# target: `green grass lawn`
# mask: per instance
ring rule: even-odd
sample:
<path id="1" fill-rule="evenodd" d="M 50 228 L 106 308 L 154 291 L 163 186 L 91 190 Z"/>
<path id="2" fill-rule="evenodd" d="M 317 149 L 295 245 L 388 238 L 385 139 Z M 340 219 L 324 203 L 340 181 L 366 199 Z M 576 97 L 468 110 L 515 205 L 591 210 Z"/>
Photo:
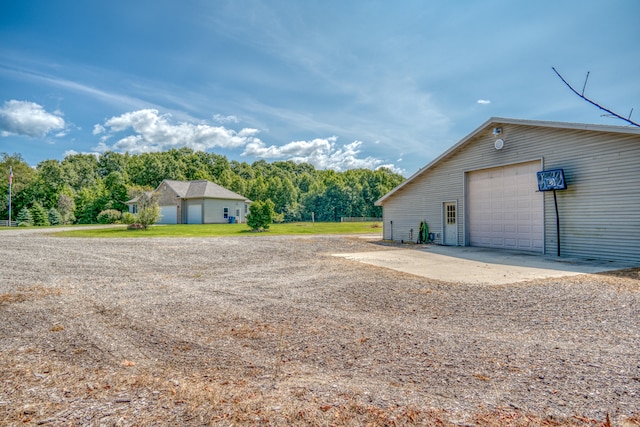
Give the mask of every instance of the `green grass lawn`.
<path id="1" fill-rule="evenodd" d="M 296 223 L 272 224 L 267 232 L 252 232 L 246 224 L 229 224 L 155 225 L 146 230 L 127 230 L 125 226 L 115 226 L 111 228 L 65 231 L 52 233 L 52 235 L 70 237 L 198 237 L 239 236 L 288 235 L 335 234 L 359 234 L 382 233 L 382 224 L 378 222 L 346 222 L 342 223 L 332 222 L 299 222 Z"/>

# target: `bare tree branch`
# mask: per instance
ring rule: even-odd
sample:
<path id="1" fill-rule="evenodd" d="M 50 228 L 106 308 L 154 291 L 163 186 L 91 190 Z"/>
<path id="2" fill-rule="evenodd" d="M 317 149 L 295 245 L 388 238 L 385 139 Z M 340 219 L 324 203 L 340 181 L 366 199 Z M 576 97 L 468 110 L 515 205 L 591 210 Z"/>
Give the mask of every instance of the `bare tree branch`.
<path id="1" fill-rule="evenodd" d="M 584 85 L 582 93 L 580 93 L 573 88 L 553 66 L 552 69 L 562 81 L 579 97 L 600 109 L 606 112 L 610 115 L 617 118 L 622 120 L 634 126 L 640 127 L 640 124 L 635 122 L 631 120 L 631 116 L 633 109 L 631 111 L 628 118 L 626 118 L 602 106 L 585 96 L 584 93 L 589 75 L 588 72 Z"/>

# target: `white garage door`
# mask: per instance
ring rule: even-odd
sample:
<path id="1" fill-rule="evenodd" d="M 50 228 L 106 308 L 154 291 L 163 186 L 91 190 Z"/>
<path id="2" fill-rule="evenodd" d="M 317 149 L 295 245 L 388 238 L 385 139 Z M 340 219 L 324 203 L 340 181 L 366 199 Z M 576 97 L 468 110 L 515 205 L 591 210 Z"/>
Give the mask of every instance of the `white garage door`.
<path id="1" fill-rule="evenodd" d="M 537 189 L 536 171 L 541 170 L 540 161 L 531 162 L 472 172 L 468 173 L 468 191 L 469 237 L 471 246 L 475 246 L 543 252 L 543 196 Z"/>
<path id="2" fill-rule="evenodd" d="M 159 222 L 161 224 L 177 224 L 177 206 L 161 206 L 160 208 L 161 218 Z"/>
<path id="3" fill-rule="evenodd" d="M 202 215 L 202 204 L 189 201 L 188 205 L 188 209 L 187 216 L 188 224 L 203 224 Z"/>

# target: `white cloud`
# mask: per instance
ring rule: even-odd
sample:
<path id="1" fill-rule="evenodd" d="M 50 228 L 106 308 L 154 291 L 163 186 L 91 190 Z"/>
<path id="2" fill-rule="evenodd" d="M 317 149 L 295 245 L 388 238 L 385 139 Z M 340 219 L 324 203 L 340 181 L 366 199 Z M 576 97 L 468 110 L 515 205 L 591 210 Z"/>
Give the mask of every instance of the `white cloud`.
<path id="1" fill-rule="evenodd" d="M 71 149 L 64 152 L 64 157 L 72 156 L 80 154 L 87 155 L 92 155 L 96 157 L 97 158 L 99 158 L 100 154 L 100 152 L 79 152 L 75 150 Z"/>
<path id="2" fill-rule="evenodd" d="M 99 146 L 101 150 L 108 149 L 119 151 L 126 151 L 134 153 L 164 151 L 172 148 L 187 147 L 200 151 L 205 151 L 214 147 L 231 148 L 238 148 L 250 143 L 261 142 L 257 136 L 258 130 L 247 128 L 237 131 L 220 126 L 211 126 L 203 124 L 194 124 L 186 122 L 175 122 L 169 114 L 161 115 L 154 109 L 144 109 L 115 116 L 105 121 L 103 125 L 94 125 L 94 134 L 108 132 L 108 137 L 120 132 L 130 131 L 134 134 L 125 136 L 116 141 L 111 147 L 104 142 L 109 138 L 102 137 Z"/>
<path id="3" fill-rule="evenodd" d="M 213 120 L 219 123 L 239 123 L 239 119 L 236 116 L 232 115 L 225 116 L 218 114 L 213 115 Z"/>
<path id="4" fill-rule="evenodd" d="M 479 99 L 478 98 L 477 103 L 483 105 L 487 105 L 491 103 L 491 101 L 489 100 L 483 99 Z"/>
<path id="5" fill-rule="evenodd" d="M 336 145 L 337 137 L 333 136 L 328 138 L 319 138 L 309 141 L 296 141 L 280 146 L 271 145 L 267 147 L 262 141 L 248 143 L 242 155 L 266 158 L 286 159 L 301 163 L 309 163 L 320 169 L 332 169 L 338 171 L 356 168 L 364 168 L 375 169 L 381 167 L 387 167 L 397 172 L 397 169 L 392 165 L 382 165 L 383 161 L 372 157 L 359 158 L 361 142 L 357 141 L 341 146 Z"/>
<path id="6" fill-rule="evenodd" d="M 170 114 L 160 115 L 156 109 L 144 109 L 112 117 L 103 123 L 94 126 L 93 135 L 102 134 L 98 143 L 93 149 L 97 152 L 104 152 L 108 150 L 136 153 L 165 151 L 172 148 L 187 147 L 200 151 L 217 147 L 226 148 L 244 148 L 241 155 L 267 159 L 278 159 L 309 163 L 320 169 L 331 169 L 339 171 L 355 168 L 364 168 L 375 169 L 381 167 L 387 167 L 399 173 L 405 172 L 372 157 L 361 157 L 361 140 L 344 145 L 337 145 L 337 137 L 319 138 L 307 141 L 295 141 L 282 145 L 267 145 L 257 137 L 259 130 L 248 128 L 237 131 L 220 126 L 214 126 L 184 122 L 175 122 Z M 113 144 L 106 144 L 110 137 L 114 140 Z"/>
<path id="7" fill-rule="evenodd" d="M 65 122 L 59 111 L 52 113 L 47 112 L 42 106 L 36 103 L 25 101 L 11 100 L 5 102 L 2 108 L 0 108 L 0 136 L 19 135 L 23 135 L 36 138 L 43 138 L 52 131 L 59 131 L 56 136 L 64 136 Z"/>

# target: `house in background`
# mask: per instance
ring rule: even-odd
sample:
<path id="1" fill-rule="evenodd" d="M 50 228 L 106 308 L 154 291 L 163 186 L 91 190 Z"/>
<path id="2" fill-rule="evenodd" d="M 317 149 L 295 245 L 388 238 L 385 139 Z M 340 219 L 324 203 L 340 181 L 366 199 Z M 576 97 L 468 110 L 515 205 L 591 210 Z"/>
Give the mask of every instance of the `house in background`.
<path id="1" fill-rule="evenodd" d="M 439 244 L 509 249 L 556 255 L 560 240 L 560 255 L 599 259 L 640 261 L 640 128 L 626 127 L 492 118 L 376 202 L 377 206 L 383 206 L 384 238 L 397 241 L 417 240 L 421 222 L 426 222 L 433 242 Z M 563 169 L 566 189 L 556 191 L 559 227 L 558 237 L 554 191 L 539 191 L 537 172 Z"/>
<path id="2" fill-rule="evenodd" d="M 236 222 L 245 223 L 251 201 L 240 195 L 207 180 L 187 181 L 163 180 L 155 191 L 158 197 L 158 203 L 161 213 L 159 224 L 207 224 Z M 135 213 L 137 209 L 137 198 L 127 202 L 130 212 Z"/>

